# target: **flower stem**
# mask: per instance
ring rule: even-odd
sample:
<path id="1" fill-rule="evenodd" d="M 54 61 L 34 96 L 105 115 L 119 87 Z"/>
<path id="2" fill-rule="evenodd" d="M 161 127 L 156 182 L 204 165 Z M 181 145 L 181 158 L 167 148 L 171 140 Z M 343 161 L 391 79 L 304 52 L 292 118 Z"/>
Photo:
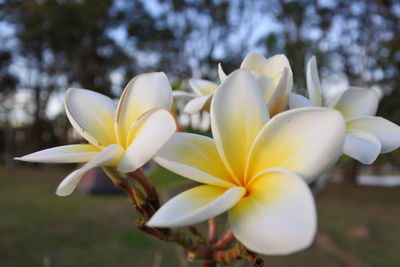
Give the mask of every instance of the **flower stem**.
<path id="1" fill-rule="evenodd" d="M 215 217 L 211 218 L 210 218 L 208 222 L 209 231 L 208 235 L 208 239 L 210 243 L 210 244 L 214 244 L 217 241 L 218 237 L 217 220 L 217 218 Z"/>
<path id="2" fill-rule="evenodd" d="M 147 219 L 148 219 L 154 214 L 154 210 L 153 209 L 146 198 L 144 196 L 136 187 L 132 186 L 131 191 L 132 189 L 132 195 L 136 202 L 141 214 Z"/>
<path id="3" fill-rule="evenodd" d="M 216 242 L 213 246 L 214 249 L 222 249 L 228 245 L 234 238 L 233 232 L 230 230 L 226 232 L 223 237 Z"/>
<path id="4" fill-rule="evenodd" d="M 198 243 L 206 244 L 207 242 L 205 238 L 203 236 L 197 229 L 195 226 L 191 225 L 190 225 L 187 227 L 191 233 L 195 238 Z"/>
<path id="5" fill-rule="evenodd" d="M 115 170 L 108 167 L 104 167 L 103 169 L 108 177 L 110 178 L 114 185 L 120 188 L 128 195 L 135 207 L 137 211 L 141 214 L 147 219 L 151 217 L 155 212 L 153 208 L 149 202 L 141 192 L 135 186 L 130 184 L 128 180 Z"/>
<path id="6" fill-rule="evenodd" d="M 167 240 L 167 235 L 159 230 L 158 229 L 149 227 L 145 225 L 146 221 L 144 219 L 140 218 L 135 220 L 135 223 L 138 229 L 161 240 Z"/>
<path id="7" fill-rule="evenodd" d="M 143 232 L 160 240 L 176 243 L 188 251 L 187 261 L 203 260 L 203 267 L 216 267 L 218 263 L 229 264 L 234 264 L 237 260 L 242 259 L 247 261 L 254 267 L 263 266 L 263 260 L 255 254 L 247 249 L 239 243 L 229 246 L 234 239 L 233 231 L 229 230 L 218 240 L 217 218 L 211 218 L 208 223 L 209 228 L 208 235 L 208 239 L 204 238 L 195 226 L 188 226 L 187 228 L 193 236 L 189 237 L 186 230 L 182 229 L 154 228 L 146 226 L 147 220 L 159 209 L 160 205 L 158 194 L 155 187 L 146 176 L 142 169 L 126 174 L 140 184 L 144 193 L 127 180 L 125 176 L 123 177 L 118 173 L 110 168 L 104 168 L 104 169 L 115 185 L 125 191 L 131 200 L 137 211 L 145 218 L 140 218 L 135 221 L 137 228 Z"/>
<path id="8" fill-rule="evenodd" d="M 242 259 L 246 260 L 254 267 L 259 267 L 263 266 L 264 263 L 262 259 L 254 254 L 255 253 L 251 252 L 241 244 L 239 243 L 235 243 L 237 244 L 233 247 L 226 250 L 214 250 L 213 254 L 213 258 L 215 262 L 219 262 L 227 264 L 234 264 L 238 259 Z"/>
<path id="9" fill-rule="evenodd" d="M 217 265 L 217 263 L 213 261 L 209 260 L 204 260 L 203 263 L 203 265 L 201 266 L 206 267 L 216 267 Z"/>
<path id="10" fill-rule="evenodd" d="M 136 181 L 142 186 L 144 191 L 145 191 L 146 197 L 152 207 L 153 207 L 154 211 L 158 210 L 160 208 L 160 204 L 159 197 L 157 191 L 155 187 L 144 173 L 143 168 L 138 169 L 133 172 L 127 174 Z"/>

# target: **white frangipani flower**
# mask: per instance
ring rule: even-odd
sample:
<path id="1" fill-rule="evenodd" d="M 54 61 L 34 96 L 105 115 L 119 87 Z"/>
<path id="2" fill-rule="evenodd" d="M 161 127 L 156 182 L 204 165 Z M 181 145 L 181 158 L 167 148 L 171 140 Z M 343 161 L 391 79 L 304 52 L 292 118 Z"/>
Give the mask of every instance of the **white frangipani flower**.
<path id="1" fill-rule="evenodd" d="M 215 91 L 218 87 L 218 84 L 211 81 L 206 80 L 202 79 L 197 79 L 191 78 L 193 79 L 189 79 L 189 85 L 192 91 L 192 93 L 181 91 L 174 91 L 173 94 L 175 98 L 180 99 L 190 99 L 184 108 L 184 112 L 190 114 L 195 114 L 199 112 L 203 109 L 208 109 L 212 97 Z"/>
<path id="2" fill-rule="evenodd" d="M 177 227 L 195 224 L 228 211 L 230 225 L 236 238 L 252 251 L 264 254 L 289 254 L 311 245 L 316 229 L 316 213 L 313 197 L 305 181 L 311 182 L 315 177 L 335 162 L 341 153 L 344 137 L 344 122 L 339 112 L 322 108 L 306 108 L 282 113 L 270 119 L 259 85 L 253 75 L 243 68 L 230 74 L 215 93 L 211 105 L 211 126 L 214 139 L 200 135 L 185 133 L 175 133 L 159 151 L 154 158 L 157 163 L 173 172 L 203 184 L 177 195 L 161 207 L 147 224 L 152 227 Z"/>
<path id="3" fill-rule="evenodd" d="M 149 73 L 139 75 L 132 79 L 125 88 L 118 105 L 109 97 L 89 90 L 69 88 L 65 97 L 65 110 L 71 124 L 80 135 L 87 140 L 90 144 L 78 144 L 55 147 L 30 154 L 16 159 L 31 162 L 56 163 L 74 163 L 87 162 L 84 166 L 68 175 L 61 183 L 56 191 L 57 195 L 64 196 L 71 194 L 85 172 L 94 167 L 111 167 L 122 173 L 129 173 L 143 166 L 160 148 L 176 130 L 175 120 L 169 112 L 172 104 L 172 92 L 167 78 L 164 73 Z"/>
<path id="4" fill-rule="evenodd" d="M 285 110 L 288 104 L 289 95 L 292 89 L 293 83 L 293 74 L 288 60 L 285 55 L 281 54 L 276 55 L 269 58 L 266 58 L 260 54 L 256 53 L 249 53 L 244 59 L 241 65 L 241 68 L 249 70 L 253 74 L 257 81 L 262 92 L 264 100 L 266 104 L 271 117 Z M 227 76 L 222 69 L 221 65 L 219 65 L 219 76 L 222 82 Z"/>
<path id="5" fill-rule="evenodd" d="M 316 57 L 314 55 L 308 63 L 306 74 L 309 99 L 297 94 L 291 94 L 290 99 L 290 108 L 307 107 L 315 106 L 318 107 L 328 107 L 340 111 L 346 123 L 346 133 L 345 144 L 343 148 L 343 153 L 365 164 L 370 164 L 374 162 L 379 154 L 391 152 L 400 146 L 400 127 L 397 125 L 381 117 L 374 116 L 377 111 L 379 100 L 379 96 L 375 90 L 355 87 L 351 87 L 340 95 L 331 103 L 325 103 L 321 89 L 317 67 Z"/>
<path id="6" fill-rule="evenodd" d="M 288 103 L 288 97 L 293 85 L 293 76 L 288 59 L 282 54 L 276 55 L 267 59 L 260 54 L 256 53 L 250 53 L 243 60 L 240 68 L 247 69 L 255 76 L 263 95 L 264 101 L 268 108 L 270 116 L 272 116 L 284 110 Z M 202 109 L 208 109 L 212 97 L 214 93 L 218 88 L 218 84 L 207 80 L 199 79 L 190 79 L 189 84 L 193 92 L 194 93 L 190 93 L 179 91 L 174 91 L 174 96 L 179 99 L 192 99 L 185 105 L 184 112 L 191 114 L 197 113 Z M 218 73 L 221 82 L 225 80 L 227 76 L 224 72 L 220 63 L 218 66 Z"/>

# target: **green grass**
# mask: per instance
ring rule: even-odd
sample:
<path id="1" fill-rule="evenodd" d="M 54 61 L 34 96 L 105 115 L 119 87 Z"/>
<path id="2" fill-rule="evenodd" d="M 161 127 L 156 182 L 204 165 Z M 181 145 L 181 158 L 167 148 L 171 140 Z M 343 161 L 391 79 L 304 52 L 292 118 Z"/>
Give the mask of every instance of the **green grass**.
<path id="1" fill-rule="evenodd" d="M 0 266 L 43 266 L 50 261 L 50 266 L 151 266 L 156 251 L 166 251 L 163 258 L 171 267 L 176 264 L 174 248 L 170 248 L 136 230 L 134 226 L 135 212 L 127 198 L 123 195 L 87 195 L 80 193 L 75 193 L 65 198 L 57 197 L 54 192 L 58 184 L 68 172 L 57 170 L 50 170 L 44 169 L 17 169 L 12 171 L 0 170 L 0 186 L 1 190 L 0 199 Z"/>
<path id="2" fill-rule="evenodd" d="M 152 266 L 156 255 L 162 255 L 162 266 L 178 266 L 176 248 L 171 244 L 166 244 L 151 238 L 136 230 L 133 222 L 137 215 L 125 195 L 88 195 L 77 192 L 66 198 L 57 197 L 54 192 L 58 184 L 68 172 L 63 170 L 44 167 L 40 169 L 22 168 L 11 170 L 0 169 L 0 266 Z M 367 266 L 400 266 L 400 190 L 396 188 L 359 187 L 355 188 L 337 185 L 332 185 L 318 197 L 319 231 L 327 235 L 335 246 L 356 258 Z M 274 256 L 264 258 L 267 266 L 341 266 L 332 256 L 325 253 L 314 245 L 305 251 L 288 256 Z M 160 170 L 152 174 L 152 178 L 161 188 L 168 188 L 172 186 L 186 184 L 186 179 L 176 178 L 173 174 Z M 348 234 L 350 230 L 363 225 L 369 229 L 370 234 L 364 237 L 353 238 Z"/>
<path id="3" fill-rule="evenodd" d="M 154 170 L 149 174 L 149 177 L 157 187 L 160 190 L 162 190 L 185 186 L 191 183 L 189 179 L 179 176 L 163 168 L 158 168 Z"/>

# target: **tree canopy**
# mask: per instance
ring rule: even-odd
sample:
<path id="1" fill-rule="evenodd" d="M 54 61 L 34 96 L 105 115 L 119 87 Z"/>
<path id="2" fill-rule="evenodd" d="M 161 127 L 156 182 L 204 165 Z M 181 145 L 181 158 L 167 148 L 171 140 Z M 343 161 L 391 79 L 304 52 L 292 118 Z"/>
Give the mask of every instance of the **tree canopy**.
<path id="1" fill-rule="evenodd" d="M 81 87 L 95 90 L 110 96 L 120 93 L 124 84 L 135 74 L 146 71 L 166 71 L 172 82 L 184 80 L 193 76 L 217 80 L 217 63 L 221 62 L 225 70 L 229 72 L 238 67 L 243 57 L 251 51 L 258 51 L 268 56 L 278 53 L 286 53 L 294 70 L 296 90 L 305 90 L 304 67 L 311 55 L 317 55 L 322 77 L 331 88 L 340 83 L 381 89 L 384 94 L 379 112 L 392 121 L 400 124 L 400 113 L 396 100 L 399 92 L 400 2 L 392 0 L 347 1 L 343 0 L 327 1 L 301 1 L 278 0 L 271 1 L 183 0 L 148 1 L 108 0 L 104 1 L 74 0 L 54 1 L 50 0 L 0 1 L 0 26 L 11 29 L 12 35 L 0 34 L 0 40 L 6 45 L 0 52 L 0 83 L 2 104 L 18 90 L 27 90 L 31 92 L 32 105 L 26 108 L 25 112 L 34 134 L 40 136 L 49 131 L 47 126 L 49 101 L 56 94 L 64 91 L 69 87 Z"/>

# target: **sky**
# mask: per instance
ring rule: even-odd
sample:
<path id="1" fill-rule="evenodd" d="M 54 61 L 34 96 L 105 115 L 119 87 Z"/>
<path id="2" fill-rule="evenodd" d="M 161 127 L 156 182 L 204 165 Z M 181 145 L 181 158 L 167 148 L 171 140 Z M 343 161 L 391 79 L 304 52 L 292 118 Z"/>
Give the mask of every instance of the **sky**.
<path id="1" fill-rule="evenodd" d="M 233 19 L 250 21 L 250 23 L 242 25 L 260 25 L 254 29 L 250 29 L 245 26 L 239 27 L 237 31 L 231 35 L 224 41 L 233 45 L 237 43 L 248 42 L 252 48 L 250 52 L 259 52 L 267 56 L 264 49 L 252 44 L 256 44 L 260 37 L 272 32 L 279 32 L 281 25 L 269 16 L 264 16 L 261 12 L 252 14 L 250 10 L 247 15 L 244 13 L 245 17 L 237 16 L 232 16 Z M 18 92 L 15 96 L 15 107 L 12 115 L 15 122 L 22 123 L 29 120 L 29 116 L 25 111 L 26 106 L 29 106 L 31 96 L 29 88 L 19 88 Z M 322 86 L 323 90 L 327 92 L 327 96 L 331 98 L 347 88 L 348 84 L 346 78 L 335 75 L 333 76 L 321 75 Z M 0 40 L 3 47 L 14 49 L 17 45 L 16 41 L 12 37 L 14 33 L 13 25 L 0 21 Z M 64 92 L 54 93 L 49 102 L 47 109 L 47 114 L 49 118 L 53 118 L 63 112 L 63 106 Z M 16 74 L 23 80 L 29 79 L 29 75 L 32 75 L 32 70 L 28 69 L 26 63 L 23 58 L 17 58 L 10 68 Z M 112 73 L 110 77 L 114 86 L 113 90 L 116 95 L 121 92 L 121 90 L 124 86 L 123 82 L 124 76 L 122 70 L 117 70 Z M 109 32 L 110 36 L 118 42 L 122 47 L 126 42 L 127 35 L 125 27 L 118 27 Z M 166 6 L 160 4 L 157 0 L 145 1 L 147 7 L 151 12 L 155 16 L 161 15 Z M 152 57 L 147 54 L 135 52 L 139 61 L 146 62 L 156 61 L 157 57 Z M 216 58 L 221 58 L 225 55 L 224 44 L 217 45 L 214 53 Z M 202 78 L 199 72 L 195 70 L 199 67 L 197 61 L 191 64 L 193 77 Z M 194 51 L 189 51 L 189 53 L 196 53 L 200 52 L 198 46 L 193 45 Z M 324 0 L 320 2 L 328 6 L 335 1 Z M 308 32 L 310 36 L 318 36 L 318 32 L 312 31 Z M 205 26 L 211 22 L 203 21 Z M 217 67 L 216 65 L 213 72 L 217 73 Z M 117 5 L 124 3 L 117 1 Z M 69 85 L 65 84 L 66 90 Z M 197 40 L 193 40 L 194 45 Z M 258 9 L 257 5 L 253 8 Z M 333 34 L 336 34 L 334 29 Z M 26 81 L 25 84 L 30 84 Z"/>

